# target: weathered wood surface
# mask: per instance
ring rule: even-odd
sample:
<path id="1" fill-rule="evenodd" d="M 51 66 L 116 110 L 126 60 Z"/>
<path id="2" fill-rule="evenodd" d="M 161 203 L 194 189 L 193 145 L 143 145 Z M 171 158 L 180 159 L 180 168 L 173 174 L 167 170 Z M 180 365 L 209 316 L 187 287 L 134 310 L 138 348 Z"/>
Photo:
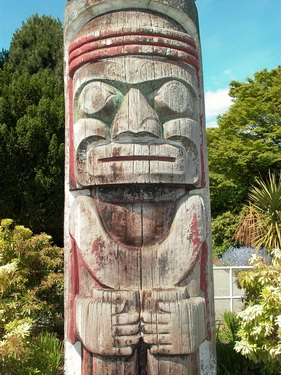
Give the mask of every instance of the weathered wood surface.
<path id="1" fill-rule="evenodd" d="M 175 22 L 163 15 L 139 10 L 127 10 L 99 15 L 97 2 L 92 2 L 92 11 L 98 13 L 86 24 L 84 10 L 89 8 L 85 1 L 71 0 L 66 13 L 66 108 L 67 112 L 66 139 L 66 339 L 72 343 L 81 342 L 81 371 L 71 370 L 71 360 L 66 352 L 66 375 L 134 374 L 139 375 L 215 375 L 214 365 L 205 373 L 203 355 L 198 353 L 202 342 L 212 342 L 213 331 L 212 278 L 210 271 L 210 252 L 209 213 L 201 77 L 200 48 L 195 25 L 191 26 L 192 36 L 178 23 L 181 17 L 177 16 Z M 192 0 L 186 0 L 185 10 L 179 8 L 185 19 L 194 7 Z M 111 2 L 102 0 L 101 7 L 107 4 L 112 11 L 120 9 Z M 204 361 L 213 362 L 213 352 L 209 350 Z M 74 12 L 73 3 L 78 6 L 71 25 L 70 13 Z M 195 19 L 193 12 L 188 25 Z"/>

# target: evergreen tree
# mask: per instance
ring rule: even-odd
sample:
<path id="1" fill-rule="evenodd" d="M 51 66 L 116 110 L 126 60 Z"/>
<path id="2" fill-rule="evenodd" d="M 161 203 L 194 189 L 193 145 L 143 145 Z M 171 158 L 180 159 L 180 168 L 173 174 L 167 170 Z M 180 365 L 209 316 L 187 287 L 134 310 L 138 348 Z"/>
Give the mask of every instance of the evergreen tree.
<path id="1" fill-rule="evenodd" d="M 27 226 L 37 233 L 44 231 L 51 234 L 57 243 L 62 244 L 63 206 L 64 120 L 63 73 L 62 65 L 63 45 L 62 25 L 59 21 L 47 16 L 40 17 L 36 15 L 30 17 L 13 36 L 9 52 L 1 54 L 0 65 L 0 164 L 1 174 L 0 187 L 1 191 L 0 202 L 0 214 L 2 218 L 10 217 Z"/>

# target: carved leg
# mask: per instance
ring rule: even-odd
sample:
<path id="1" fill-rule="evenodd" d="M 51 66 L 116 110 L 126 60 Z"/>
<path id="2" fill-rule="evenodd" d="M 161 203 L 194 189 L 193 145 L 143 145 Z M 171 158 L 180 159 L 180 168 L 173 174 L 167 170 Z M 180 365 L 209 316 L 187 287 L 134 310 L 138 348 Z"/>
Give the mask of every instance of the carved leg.
<path id="1" fill-rule="evenodd" d="M 192 359 L 191 355 L 187 356 L 156 356 L 152 355 L 148 352 L 148 375 L 199 375 L 199 372 L 193 372 L 193 366 Z"/>
<path id="2" fill-rule="evenodd" d="M 139 369 L 137 357 L 137 353 L 136 351 L 132 358 L 113 358 L 98 356 L 93 356 L 93 371 L 88 374 L 97 375 L 134 375 L 139 374 Z"/>

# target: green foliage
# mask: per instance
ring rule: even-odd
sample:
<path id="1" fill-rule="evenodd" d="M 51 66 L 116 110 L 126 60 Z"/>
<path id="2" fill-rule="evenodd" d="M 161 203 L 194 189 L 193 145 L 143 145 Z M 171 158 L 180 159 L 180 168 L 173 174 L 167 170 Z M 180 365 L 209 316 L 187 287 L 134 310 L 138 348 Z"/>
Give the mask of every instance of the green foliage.
<path id="1" fill-rule="evenodd" d="M 223 319 L 222 323 L 217 327 L 217 337 L 216 341 L 217 359 L 217 375 L 233 375 L 260 374 L 259 370 L 256 367 L 253 362 L 252 362 L 239 353 L 234 350 L 235 342 L 239 325 L 237 316 L 233 313 L 226 311 L 223 315 L 222 319 Z"/>
<path id="2" fill-rule="evenodd" d="M 238 313 L 240 320 L 240 325 L 237 335 L 238 339 L 235 345 L 235 350 L 256 363 L 261 363 L 265 364 L 266 373 L 274 375 L 281 374 L 281 272 L 281 253 L 280 249 L 275 249 L 271 251 L 272 255 L 272 263 L 269 265 L 264 264 L 262 258 L 255 254 L 251 261 L 254 268 L 252 270 L 245 272 L 239 274 L 239 285 L 245 289 L 246 293 L 246 307 L 242 312 Z"/>
<path id="3" fill-rule="evenodd" d="M 0 288 L 1 292 L 0 299 L 0 353 L 2 357 L 2 365 L 5 359 L 20 359 L 24 354 L 29 341 L 41 331 L 52 331 L 62 335 L 63 329 L 63 253 L 62 249 L 52 245 L 51 237 L 45 234 L 33 236 L 30 230 L 22 226 L 15 226 L 12 220 L 6 219 L 1 221 L 0 232 Z"/>
<path id="4" fill-rule="evenodd" d="M 35 232 L 39 233 L 43 231 L 51 234 L 57 243 L 62 243 L 64 160 L 64 111 L 62 53 L 62 24 L 50 17 L 36 15 L 29 18 L 14 35 L 8 54 L 2 54 L 2 66 L 0 63 L 0 164 L 1 174 L 0 187 L 1 191 L 0 204 L 1 218 L 11 217 L 29 227 Z"/>
<path id="5" fill-rule="evenodd" d="M 259 179 L 256 180 L 257 185 L 252 188 L 249 195 L 251 201 L 254 208 L 258 214 L 260 219 L 259 225 L 261 233 L 260 237 L 255 239 L 257 247 L 264 246 L 268 248 L 281 248 L 281 177 L 278 182 L 274 173 L 269 175 L 269 178 L 267 182 Z"/>
<path id="6" fill-rule="evenodd" d="M 13 356 L 9 356 L 5 354 L 2 356 L 3 360 L 0 364 L 0 373 L 3 375 L 31 375 L 35 374 L 42 375 L 55 375 L 62 374 L 60 367 L 62 363 L 63 355 L 62 356 L 63 347 L 63 343 L 56 337 L 54 333 L 42 332 L 37 336 L 24 341 L 24 347 L 20 356 L 20 367 L 19 364 L 19 358 Z"/>
<path id="7" fill-rule="evenodd" d="M 281 166 L 280 150 L 281 146 L 281 66 L 269 71 L 263 70 L 255 74 L 253 79 L 248 78 L 245 82 L 238 82 L 234 81 L 230 83 L 230 95 L 233 99 L 233 103 L 228 112 L 218 118 L 218 128 L 207 129 L 210 176 L 212 216 L 215 217 L 227 211 L 239 210 L 242 204 L 247 201 L 248 186 L 253 185 L 256 177 L 265 177 L 269 170 L 279 170 Z"/>
<path id="8" fill-rule="evenodd" d="M 39 70 L 48 68 L 51 69 L 62 68 L 62 56 L 61 47 L 63 42 L 62 27 L 60 21 L 48 16 L 43 16 L 39 17 L 37 14 L 27 19 L 27 21 L 22 23 L 21 29 L 16 30 L 13 36 L 9 53 L 9 60 L 14 66 L 19 66 L 19 70 L 25 71 L 31 74 L 37 73 Z"/>
<path id="9" fill-rule="evenodd" d="M 7 61 L 8 55 L 8 51 L 3 49 L 0 52 L 0 68 L 2 68 L 4 64 L 5 61 Z"/>
<path id="10" fill-rule="evenodd" d="M 62 345 L 54 332 L 62 336 L 63 328 L 63 275 L 62 271 L 63 263 L 63 254 L 62 249 L 52 245 L 51 237 L 45 234 L 34 236 L 30 230 L 22 226 L 14 226 L 12 219 L 3 219 L 0 226 L 0 354 L 1 358 L 0 365 L 0 374 L 7 375 L 30 375 L 34 374 L 51 375 L 56 375 L 62 359 Z"/>
<path id="11" fill-rule="evenodd" d="M 237 245 L 234 239 L 234 235 L 236 231 L 238 220 L 239 222 L 239 215 L 234 214 L 228 211 L 218 216 L 212 220 L 212 233 L 213 249 L 213 253 L 214 257 L 220 257 L 229 247 Z"/>
<path id="12" fill-rule="evenodd" d="M 240 243 L 247 244 L 251 244 L 259 249 L 262 246 L 270 249 L 275 248 L 281 248 L 281 178 L 277 179 L 275 173 L 269 173 L 268 180 L 256 179 L 256 185 L 251 188 L 249 194 L 250 202 L 244 211 L 244 214 L 241 219 L 236 234 L 236 238 Z"/>

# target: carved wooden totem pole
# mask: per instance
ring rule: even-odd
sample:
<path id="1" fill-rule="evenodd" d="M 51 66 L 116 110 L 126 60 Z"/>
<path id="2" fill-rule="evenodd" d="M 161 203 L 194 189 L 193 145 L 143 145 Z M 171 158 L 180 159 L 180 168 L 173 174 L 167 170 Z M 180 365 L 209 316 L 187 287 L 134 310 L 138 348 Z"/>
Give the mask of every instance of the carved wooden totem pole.
<path id="1" fill-rule="evenodd" d="M 201 61 L 196 8 L 193 0 L 71 0 L 67 3 L 65 21 L 66 150 L 66 203 L 65 226 L 66 279 L 66 375 L 72 375 L 214 375 L 212 277 L 209 225 L 209 216 Z"/>

